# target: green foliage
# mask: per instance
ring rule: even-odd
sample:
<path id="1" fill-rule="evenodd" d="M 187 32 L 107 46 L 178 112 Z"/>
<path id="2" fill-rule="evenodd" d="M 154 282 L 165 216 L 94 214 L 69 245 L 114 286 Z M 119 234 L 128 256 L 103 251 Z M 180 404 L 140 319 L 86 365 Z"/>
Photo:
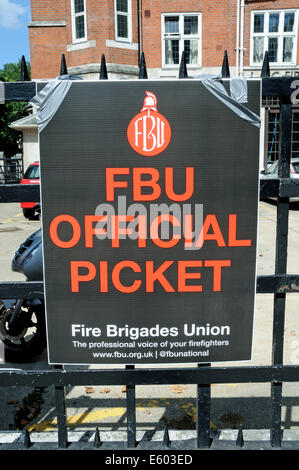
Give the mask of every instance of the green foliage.
<path id="1" fill-rule="evenodd" d="M 21 61 L 20 59 L 18 63 L 10 63 L 4 64 L 3 69 L 0 69 L 0 80 L 5 81 L 18 81 L 20 80 L 21 66 Z M 29 66 L 30 68 L 29 64 L 27 64 L 27 68 Z"/>
<path id="2" fill-rule="evenodd" d="M 6 157 L 10 157 L 19 152 L 18 143 L 22 135 L 21 131 L 16 131 L 8 127 L 13 122 L 27 115 L 26 111 L 28 104 L 24 102 L 10 102 L 0 106 L 0 151 L 3 151 Z M 21 66 L 21 60 L 17 63 L 10 63 L 4 64 L 3 68 L 0 71 L 0 81 L 16 81 L 20 80 Z M 28 71 L 30 71 L 30 65 L 27 64 Z"/>

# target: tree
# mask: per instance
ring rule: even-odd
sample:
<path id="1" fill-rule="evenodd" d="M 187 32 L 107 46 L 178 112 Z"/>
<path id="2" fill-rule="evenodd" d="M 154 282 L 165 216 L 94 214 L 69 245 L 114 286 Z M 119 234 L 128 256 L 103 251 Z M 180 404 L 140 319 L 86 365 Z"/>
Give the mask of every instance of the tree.
<path id="1" fill-rule="evenodd" d="M 3 151 L 6 157 L 10 157 L 19 152 L 18 142 L 21 138 L 22 134 L 20 131 L 15 131 L 8 126 L 13 122 L 27 115 L 26 111 L 28 104 L 25 102 L 9 102 L 2 105 L 0 105 L 0 151 Z M 21 68 L 21 60 L 17 63 L 10 63 L 4 64 L 3 68 L 0 71 L 0 81 L 16 81 L 20 80 Z M 28 71 L 31 65 L 27 64 Z"/>

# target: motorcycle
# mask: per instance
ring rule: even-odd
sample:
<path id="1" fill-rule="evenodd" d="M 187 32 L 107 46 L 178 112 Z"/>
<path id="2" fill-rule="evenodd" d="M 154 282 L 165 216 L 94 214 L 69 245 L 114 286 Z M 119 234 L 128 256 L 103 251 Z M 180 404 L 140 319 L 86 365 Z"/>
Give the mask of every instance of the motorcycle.
<path id="1" fill-rule="evenodd" d="M 43 293 L 38 293 L 37 298 L 31 299 L 26 298 L 18 299 L 8 299 L 0 300 L 0 340 L 4 343 L 5 351 L 5 362 L 30 362 L 39 356 L 45 349 L 47 345 L 46 336 L 45 311 Z M 25 275 L 27 281 L 43 281 L 42 237 L 41 228 L 27 238 L 20 246 L 16 252 L 12 261 L 11 267 L 13 271 L 21 273 Z M 36 204 L 35 210 L 40 213 L 40 205 Z"/>

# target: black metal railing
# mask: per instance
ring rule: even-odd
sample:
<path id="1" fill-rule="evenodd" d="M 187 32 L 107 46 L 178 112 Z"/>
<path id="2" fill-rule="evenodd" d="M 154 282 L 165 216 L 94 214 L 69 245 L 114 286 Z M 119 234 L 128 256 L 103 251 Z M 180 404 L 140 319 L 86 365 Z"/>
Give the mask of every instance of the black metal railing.
<path id="1" fill-rule="evenodd" d="M 279 97 L 280 106 L 279 135 L 279 169 L 277 178 L 260 181 L 260 197 L 277 197 L 276 245 L 275 274 L 257 276 L 257 293 L 273 293 L 274 297 L 273 331 L 269 331 L 270 336 L 273 332 L 272 349 L 272 365 L 262 366 L 211 367 L 207 363 L 188 368 L 136 368 L 130 366 L 120 369 L 103 370 L 95 369 L 82 370 L 78 369 L 65 370 L 61 365 L 48 370 L 0 370 L 0 387 L 22 386 L 41 387 L 54 386 L 58 436 L 56 444 L 31 442 L 30 436 L 26 428 L 17 443 L 0 445 L 0 449 L 42 449 L 59 448 L 63 449 L 90 448 L 103 449 L 107 448 L 102 441 L 98 428 L 95 429 L 93 441 L 79 444 L 69 442 L 67 424 L 65 393 L 65 386 L 98 385 L 126 385 L 127 413 L 127 449 L 202 449 L 261 448 L 261 442 L 244 440 L 243 430 L 239 427 L 235 442 L 216 439 L 210 430 L 211 384 L 242 383 L 271 383 L 271 421 L 269 442 L 262 441 L 263 449 L 283 448 L 288 449 L 299 449 L 299 441 L 284 441 L 282 430 L 282 386 L 284 382 L 299 382 L 299 365 L 283 365 L 284 328 L 286 293 L 299 293 L 299 274 L 286 274 L 288 232 L 289 197 L 299 195 L 299 180 L 290 179 L 291 132 L 292 126 L 292 112 L 291 93 L 292 77 L 271 77 L 267 53 L 265 55 L 261 78 L 263 98 L 272 97 Z M 136 407 L 135 386 L 140 385 L 161 385 L 164 384 L 197 384 L 197 411 L 196 438 L 188 440 L 183 443 L 170 442 L 168 428 L 165 428 L 163 441 L 153 443 L 146 439 L 136 442 Z M 39 295 L 43 290 L 43 282 L 1 282 L 0 287 L 0 298 L 14 298 Z M 39 200 L 39 186 L 0 185 L 0 202 L 4 203 L 11 202 Z M 5 100 L 30 100 L 38 88 L 35 82 L 22 81 L 18 83 L 3 83 Z M 148 79 L 144 55 L 142 53 L 139 66 L 139 79 Z M 185 57 L 183 52 L 179 72 L 179 79 L 188 78 Z M 228 58 L 225 52 L 222 68 L 222 78 L 230 78 Z M 104 56 L 102 56 L 99 79 L 109 79 Z M 60 75 L 67 74 L 66 61 L 63 55 Z M 114 449 L 118 449 L 118 443 L 114 443 Z M 23 78 L 27 74 L 23 71 Z"/>
<path id="2" fill-rule="evenodd" d="M 17 184 L 21 181 L 23 174 L 23 159 L 21 154 L 18 154 L 11 157 L 6 157 L 0 153 L 0 184 Z"/>

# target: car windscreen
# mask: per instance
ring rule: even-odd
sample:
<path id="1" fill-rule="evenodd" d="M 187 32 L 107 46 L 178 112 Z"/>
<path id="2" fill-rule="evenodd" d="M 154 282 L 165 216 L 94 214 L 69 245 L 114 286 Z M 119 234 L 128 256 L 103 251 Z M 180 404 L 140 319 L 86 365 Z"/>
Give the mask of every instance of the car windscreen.
<path id="1" fill-rule="evenodd" d="M 279 161 L 275 161 L 268 169 L 266 173 L 267 174 L 275 174 L 277 172 L 278 162 Z"/>
<path id="2" fill-rule="evenodd" d="M 295 162 L 297 163 L 292 163 L 292 165 L 296 174 L 299 174 L 299 162 Z"/>
<path id="3" fill-rule="evenodd" d="M 24 175 L 24 179 L 39 179 L 40 176 L 39 171 L 39 165 L 33 165 L 31 166 L 30 167 L 29 166 Z"/>

